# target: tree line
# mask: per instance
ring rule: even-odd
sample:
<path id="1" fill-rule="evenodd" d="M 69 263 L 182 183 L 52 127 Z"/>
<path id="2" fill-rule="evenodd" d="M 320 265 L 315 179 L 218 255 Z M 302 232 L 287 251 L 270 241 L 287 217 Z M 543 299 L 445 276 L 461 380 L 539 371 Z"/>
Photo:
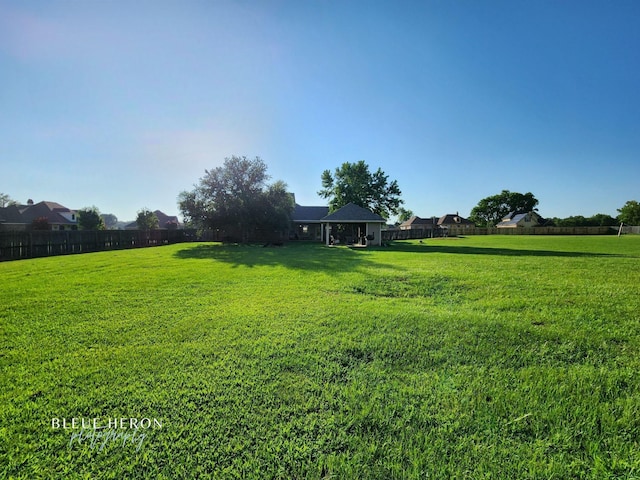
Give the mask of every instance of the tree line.
<path id="1" fill-rule="evenodd" d="M 225 159 L 223 165 L 210 170 L 205 170 L 205 175 L 199 179 L 193 190 L 181 192 L 178 197 L 178 206 L 186 225 L 201 231 L 219 229 L 232 231 L 241 241 L 245 241 L 257 231 L 266 232 L 287 231 L 290 224 L 295 205 L 293 197 L 287 190 L 287 184 L 280 179 L 272 182 L 265 163 L 260 157 L 250 159 L 244 156 L 234 156 Z M 321 189 L 317 192 L 320 197 L 327 199 L 330 213 L 351 202 L 387 218 L 397 214 L 399 221 L 407 220 L 413 215 L 412 211 L 403 207 L 402 193 L 396 180 L 392 180 L 379 168 L 373 172 L 363 160 L 354 163 L 346 162 L 334 170 L 324 170 L 321 175 Z M 504 190 L 498 194 L 481 199 L 471 211 L 469 219 L 480 227 L 493 227 L 511 212 L 526 213 L 537 211 L 538 200 L 531 192 L 523 193 Z M 622 223 L 640 226 L 640 204 L 633 199 L 618 209 L 619 215 L 615 217 L 600 213 L 589 217 L 577 216 L 546 219 L 545 226 L 607 226 Z M 95 206 L 78 210 L 78 224 L 81 229 L 106 229 L 106 222 L 113 223 L 118 222 L 114 215 L 102 215 Z M 158 229 L 158 220 L 155 214 L 144 207 L 138 214 L 136 221 L 140 229 Z M 0 208 L 13 202 L 8 195 L 0 193 Z M 49 227 L 43 223 L 42 228 Z"/>
<path id="2" fill-rule="evenodd" d="M 469 219 L 481 227 L 493 227 L 502 219 L 511 212 L 526 213 L 537 211 L 538 199 L 530 192 L 523 194 L 504 190 L 499 194 L 483 198 L 472 210 Z M 590 217 L 578 216 L 572 216 L 565 218 L 552 217 L 547 219 L 543 222 L 547 226 L 569 227 L 614 226 L 623 223 L 631 225 L 640 225 L 640 205 L 636 200 L 626 202 L 624 206 L 618 209 L 619 214 L 616 218 L 606 214 L 599 213 Z"/>

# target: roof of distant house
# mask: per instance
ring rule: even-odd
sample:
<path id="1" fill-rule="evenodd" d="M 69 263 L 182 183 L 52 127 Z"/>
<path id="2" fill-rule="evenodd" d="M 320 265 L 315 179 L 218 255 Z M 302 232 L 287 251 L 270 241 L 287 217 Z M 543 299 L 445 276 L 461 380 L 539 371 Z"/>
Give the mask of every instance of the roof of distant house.
<path id="1" fill-rule="evenodd" d="M 401 222 L 401 226 L 424 225 L 434 225 L 436 224 L 435 217 L 431 218 L 423 218 L 416 216 L 412 216 L 407 220 L 402 223 Z"/>
<path id="2" fill-rule="evenodd" d="M 56 202 L 44 201 L 40 202 L 38 202 L 43 204 L 52 211 L 59 212 L 71 212 L 72 210 Z"/>
<path id="3" fill-rule="evenodd" d="M 42 201 L 34 204 L 32 203 L 25 205 L 13 205 L 0 209 L 0 221 L 4 223 L 21 224 L 29 224 L 39 218 L 46 218 L 49 224 L 66 225 L 76 225 L 76 222 L 64 217 L 61 213 L 73 213 L 73 211 L 56 202 Z"/>
<path id="4" fill-rule="evenodd" d="M 4 223 L 17 224 L 24 223 L 19 209 L 17 205 L 10 205 L 6 207 L 0 208 L 0 223 Z"/>
<path id="5" fill-rule="evenodd" d="M 161 211 L 157 210 L 153 212 L 155 213 L 157 217 L 159 222 L 159 226 L 162 228 L 165 224 L 172 223 L 179 224 L 179 221 L 177 216 L 171 216 L 167 215 Z"/>
<path id="6" fill-rule="evenodd" d="M 374 213 L 369 210 L 352 203 L 350 203 L 321 219 L 324 222 L 349 223 L 369 222 L 386 224 L 386 219 L 377 214 Z"/>
<path id="7" fill-rule="evenodd" d="M 517 226 L 518 222 L 521 219 L 516 220 L 512 219 L 513 220 L 504 220 L 495 225 L 497 226 L 495 227 L 502 227 L 513 226 Z"/>
<path id="8" fill-rule="evenodd" d="M 540 215 L 535 212 L 511 212 L 503 218 L 496 226 L 502 226 L 500 227 L 511 226 L 517 226 L 518 223 L 523 220 L 528 221 L 526 217 L 533 217 L 534 221 L 538 221 L 541 219 Z"/>
<path id="9" fill-rule="evenodd" d="M 166 214 L 159 210 L 155 210 L 154 213 L 158 219 L 158 228 L 166 228 L 167 224 L 174 223 L 179 226 L 181 225 L 177 216 L 170 216 Z M 125 225 L 124 229 L 138 229 L 137 222 L 136 220 Z"/>
<path id="10" fill-rule="evenodd" d="M 456 213 L 457 214 L 447 214 L 443 216 L 438 220 L 437 225 L 475 225 L 473 222 L 460 216 Z"/>

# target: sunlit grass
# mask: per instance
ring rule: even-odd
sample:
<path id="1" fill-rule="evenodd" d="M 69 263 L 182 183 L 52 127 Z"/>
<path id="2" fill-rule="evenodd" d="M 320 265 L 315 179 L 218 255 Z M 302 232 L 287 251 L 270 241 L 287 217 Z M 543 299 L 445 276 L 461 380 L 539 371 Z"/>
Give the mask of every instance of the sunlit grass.
<path id="1" fill-rule="evenodd" d="M 0 326 L 2 387 L 0 394 L 0 477 L 33 478 L 195 478 L 210 475 L 216 478 L 629 478 L 640 475 L 640 384 L 639 333 L 640 237 L 545 237 L 493 236 L 397 243 L 388 248 L 357 250 L 299 243 L 275 248 L 191 244 L 0 263 Z M 151 430 L 141 450 L 113 444 L 101 451 L 85 444 L 68 447 L 70 432 L 51 428 L 52 417 L 161 418 L 163 428 Z"/>

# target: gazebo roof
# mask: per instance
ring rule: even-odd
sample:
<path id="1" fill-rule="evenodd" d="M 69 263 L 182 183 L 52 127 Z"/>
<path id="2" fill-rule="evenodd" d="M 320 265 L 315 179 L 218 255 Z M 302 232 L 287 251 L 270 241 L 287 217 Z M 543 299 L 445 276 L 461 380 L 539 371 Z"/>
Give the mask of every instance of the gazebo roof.
<path id="1" fill-rule="evenodd" d="M 328 223 L 360 223 L 364 222 L 373 223 L 386 223 L 386 219 L 377 214 L 374 213 L 369 210 L 352 203 L 349 203 L 332 213 L 322 218 L 321 221 Z"/>

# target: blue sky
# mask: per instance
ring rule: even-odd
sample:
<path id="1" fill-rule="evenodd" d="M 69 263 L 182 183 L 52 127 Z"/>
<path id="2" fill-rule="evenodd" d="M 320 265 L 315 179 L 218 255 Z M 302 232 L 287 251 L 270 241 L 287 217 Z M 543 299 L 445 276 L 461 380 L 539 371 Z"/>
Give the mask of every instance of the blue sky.
<path id="1" fill-rule="evenodd" d="M 75 209 L 93 205 L 124 220 L 132 220 L 143 206 L 178 215 L 176 199 L 181 190 L 190 190 L 207 169 L 215 168 L 231 155 L 261 156 L 273 179 L 285 180 L 301 205 L 319 205 L 320 172 L 363 159 L 374 170 L 379 167 L 400 184 L 406 207 L 423 217 L 457 212 L 465 217 L 481 198 L 507 190 L 533 193 L 540 200 L 539 211 L 545 217 L 606 213 L 612 215 L 628 200 L 640 200 L 640 1 L 347 1 L 74 1 L 0 1 L 0 191 L 21 202 L 51 200 Z"/>

